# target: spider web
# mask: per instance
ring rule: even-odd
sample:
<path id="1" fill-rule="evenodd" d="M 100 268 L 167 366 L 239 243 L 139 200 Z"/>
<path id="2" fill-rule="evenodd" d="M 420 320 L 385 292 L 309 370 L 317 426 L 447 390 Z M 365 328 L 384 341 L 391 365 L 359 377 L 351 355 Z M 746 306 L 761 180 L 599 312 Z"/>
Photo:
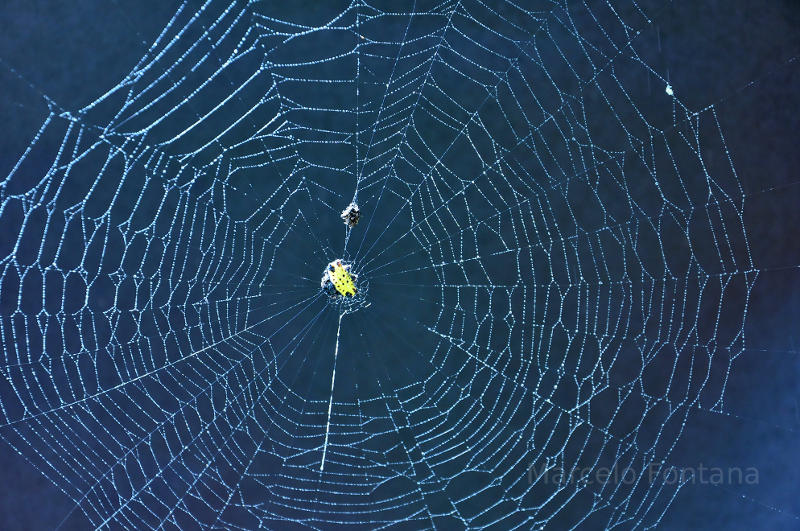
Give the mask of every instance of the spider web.
<path id="1" fill-rule="evenodd" d="M 292 521 L 318 529 L 344 523 L 378 527 L 409 519 L 415 527 L 649 526 L 658 524 L 682 485 L 660 480 L 693 407 L 720 412 L 732 362 L 743 349 L 747 297 L 756 277 L 742 223 L 744 197 L 713 105 L 690 110 L 658 64 L 655 24 L 664 2 L 355 2 L 320 26 L 276 15 L 274 6 L 209 1 L 198 8 L 184 3 L 124 80 L 85 108 L 70 113 L 48 99 L 50 114 L 0 188 L 5 238 L 1 241 L 0 330 L 4 347 L 0 383 L 1 434 L 64 492 L 95 528 L 276 528 Z M 368 307 L 342 316 L 318 287 L 325 264 L 343 257 L 369 286 Z M 585 477 L 606 466 L 627 480 L 552 482 L 549 469 Z M 347 232 L 338 215 L 353 199 L 361 206 L 362 222 Z"/>

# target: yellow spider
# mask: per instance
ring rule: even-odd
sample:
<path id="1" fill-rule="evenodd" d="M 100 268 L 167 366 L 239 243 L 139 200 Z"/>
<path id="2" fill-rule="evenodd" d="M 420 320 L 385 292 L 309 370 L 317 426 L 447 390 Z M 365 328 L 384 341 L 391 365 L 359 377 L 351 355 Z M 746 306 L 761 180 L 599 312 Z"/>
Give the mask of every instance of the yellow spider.
<path id="1" fill-rule="evenodd" d="M 343 296 L 354 296 L 357 291 L 355 284 L 355 279 L 358 276 L 349 272 L 351 265 L 345 265 L 339 260 L 333 260 L 327 267 L 321 281 L 321 286 L 326 293 L 331 296 L 335 296 L 337 292 Z"/>

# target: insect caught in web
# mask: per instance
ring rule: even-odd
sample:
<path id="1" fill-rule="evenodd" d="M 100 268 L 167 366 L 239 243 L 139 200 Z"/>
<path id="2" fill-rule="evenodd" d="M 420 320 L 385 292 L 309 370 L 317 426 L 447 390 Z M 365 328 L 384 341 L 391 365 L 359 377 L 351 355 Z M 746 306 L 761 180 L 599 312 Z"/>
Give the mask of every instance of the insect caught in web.
<path id="1" fill-rule="evenodd" d="M 358 224 L 360 217 L 360 212 L 359 208 L 357 204 L 352 201 L 342 212 L 340 216 L 341 218 L 348 227 L 352 229 L 354 227 Z"/>
<path id="2" fill-rule="evenodd" d="M 356 295 L 357 291 L 355 284 L 358 275 L 350 272 L 351 264 L 343 264 L 341 260 L 334 260 L 328 264 L 323 274 L 321 281 L 321 289 L 330 297 L 336 297 L 337 294 L 343 297 L 351 297 Z"/>

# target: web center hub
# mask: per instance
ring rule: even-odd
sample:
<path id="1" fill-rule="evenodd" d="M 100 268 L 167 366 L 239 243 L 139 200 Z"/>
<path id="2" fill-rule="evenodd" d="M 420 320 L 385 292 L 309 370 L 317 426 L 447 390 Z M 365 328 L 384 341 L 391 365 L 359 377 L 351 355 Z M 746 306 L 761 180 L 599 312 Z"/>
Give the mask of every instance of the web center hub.
<path id="1" fill-rule="evenodd" d="M 368 284 L 359 278 L 358 274 L 353 269 L 353 264 L 349 263 L 342 259 L 337 259 L 330 262 L 324 269 L 320 284 L 321 289 L 328 297 L 330 302 L 345 312 L 350 312 L 361 307 L 368 306 L 365 303 Z"/>

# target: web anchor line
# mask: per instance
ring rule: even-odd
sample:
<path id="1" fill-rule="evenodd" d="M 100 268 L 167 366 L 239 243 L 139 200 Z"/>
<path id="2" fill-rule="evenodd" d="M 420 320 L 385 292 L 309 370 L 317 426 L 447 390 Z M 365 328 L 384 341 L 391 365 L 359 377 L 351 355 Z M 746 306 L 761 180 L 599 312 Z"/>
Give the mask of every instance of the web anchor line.
<path id="1" fill-rule="evenodd" d="M 338 322 L 336 342 L 334 354 L 334 361 L 331 382 L 330 396 L 328 409 L 325 435 L 322 458 L 320 467 L 320 471 L 324 471 L 325 460 L 326 456 L 330 427 L 334 386 L 335 380 L 336 366 L 338 357 L 339 343 L 342 319 L 347 312 L 346 311 L 340 314 Z"/>

